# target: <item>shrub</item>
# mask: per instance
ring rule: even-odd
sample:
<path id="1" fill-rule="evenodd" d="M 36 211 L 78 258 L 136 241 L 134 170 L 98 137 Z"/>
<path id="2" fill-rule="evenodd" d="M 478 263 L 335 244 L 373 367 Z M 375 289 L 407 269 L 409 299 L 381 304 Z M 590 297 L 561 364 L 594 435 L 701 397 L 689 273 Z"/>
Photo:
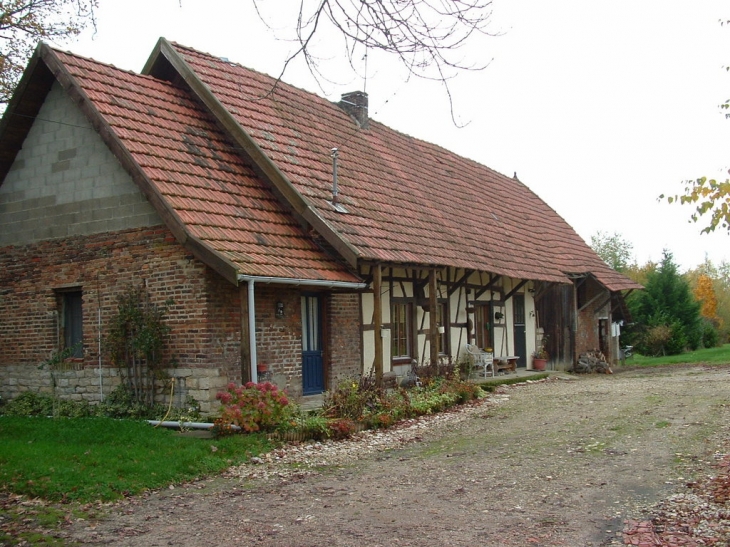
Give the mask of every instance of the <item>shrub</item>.
<path id="1" fill-rule="evenodd" d="M 720 338 L 718 330 L 712 322 L 708 320 L 704 320 L 702 326 L 702 347 L 707 348 L 717 347 L 719 344 L 719 338 Z"/>
<path id="2" fill-rule="evenodd" d="M 104 401 L 97 406 L 96 413 L 98 416 L 121 419 L 154 419 L 163 416 L 165 412 L 162 407 L 143 404 L 137 400 L 129 386 L 125 384 L 120 384 L 105 397 Z"/>
<path id="3" fill-rule="evenodd" d="M 378 387 L 372 372 L 370 375 L 340 380 L 335 388 L 325 393 L 322 408 L 324 415 L 331 418 L 349 418 L 355 421 L 361 421 L 364 416 L 380 406 L 380 402 L 386 391 Z"/>
<path id="4" fill-rule="evenodd" d="M 232 383 L 228 385 L 226 391 L 217 393 L 216 398 L 221 401 L 223 408 L 221 415 L 215 422 L 222 430 L 231 425 L 236 425 L 246 432 L 269 431 L 275 430 L 279 424 L 288 417 L 285 408 L 290 404 L 285 392 L 279 390 L 277 386 L 268 382 L 257 384 L 250 382 L 243 386 L 237 386 Z"/>
<path id="5" fill-rule="evenodd" d="M 43 394 L 29 391 L 24 391 L 8 402 L 3 407 L 4 414 L 10 416 L 49 416 L 53 415 L 53 408 L 54 404 L 53 397 L 47 394 Z"/>

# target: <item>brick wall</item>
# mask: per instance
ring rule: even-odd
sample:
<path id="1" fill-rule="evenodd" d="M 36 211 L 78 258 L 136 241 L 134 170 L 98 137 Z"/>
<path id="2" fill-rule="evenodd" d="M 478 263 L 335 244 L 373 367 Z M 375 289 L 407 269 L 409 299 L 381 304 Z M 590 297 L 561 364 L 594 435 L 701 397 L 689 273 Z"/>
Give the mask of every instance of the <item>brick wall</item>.
<path id="1" fill-rule="evenodd" d="M 360 324 L 360 294 L 344 294 L 334 293 L 328 300 L 327 316 L 328 320 L 327 330 L 330 335 L 330 386 L 334 386 L 339 378 L 352 377 L 362 373 L 362 340 Z"/>
<path id="2" fill-rule="evenodd" d="M 74 237 L 0 249 L 0 396 L 11 397 L 24 389 L 49 390 L 50 373 L 37 367 L 59 348 L 57 324 L 59 311 L 56 289 L 79 286 L 83 295 L 83 359 L 76 363 L 76 371 L 67 371 L 68 385 L 57 385 L 58 394 L 72 398 L 99 399 L 99 322 L 103 334 L 111 316 L 116 313 L 118 295 L 131 285 L 146 284 L 153 302 L 161 305 L 172 299 L 167 322 L 171 329 L 171 342 L 164 359 L 176 358 L 177 367 L 168 371 L 176 380 L 176 401 L 183 401 L 188 395 L 199 401 L 204 411 L 216 409 L 215 393 L 229 381 L 240 381 L 240 303 L 237 289 L 186 252 L 163 226 L 79 237 Z M 110 371 L 102 370 L 103 390 L 107 394 L 119 381 L 119 376 Z M 103 370 L 111 366 L 103 351 L 101 361 Z M 85 379 L 75 383 L 72 378 Z"/>

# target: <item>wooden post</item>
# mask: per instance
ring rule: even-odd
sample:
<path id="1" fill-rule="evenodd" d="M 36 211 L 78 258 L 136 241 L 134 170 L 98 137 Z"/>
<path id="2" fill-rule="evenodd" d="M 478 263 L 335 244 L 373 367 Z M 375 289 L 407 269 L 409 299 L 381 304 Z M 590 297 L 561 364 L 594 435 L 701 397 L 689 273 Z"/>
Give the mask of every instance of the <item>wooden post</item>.
<path id="1" fill-rule="evenodd" d="M 382 321 L 382 271 L 380 263 L 374 265 L 373 273 L 374 310 L 373 314 L 375 360 L 374 364 L 376 380 L 378 386 L 382 386 L 384 369 L 383 362 L 383 356 Z"/>
<path id="2" fill-rule="evenodd" d="M 438 343 L 437 306 L 437 291 L 436 270 L 432 268 L 429 272 L 429 306 L 430 314 L 429 318 L 430 350 L 430 356 L 431 364 L 438 364 Z"/>

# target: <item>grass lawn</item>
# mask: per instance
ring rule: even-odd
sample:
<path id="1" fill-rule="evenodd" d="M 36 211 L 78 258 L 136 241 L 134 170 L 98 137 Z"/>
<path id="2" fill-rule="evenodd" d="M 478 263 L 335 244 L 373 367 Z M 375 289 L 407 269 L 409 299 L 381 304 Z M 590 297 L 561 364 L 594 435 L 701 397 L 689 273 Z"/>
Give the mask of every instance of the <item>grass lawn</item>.
<path id="1" fill-rule="evenodd" d="M 658 357 L 648 357 L 636 354 L 632 357 L 626 360 L 626 366 L 632 366 L 653 367 L 658 366 L 676 364 L 706 364 L 711 365 L 730 364 L 730 344 L 726 344 L 720 347 L 698 350 L 677 355 Z"/>
<path id="2" fill-rule="evenodd" d="M 55 501 L 75 501 L 79 502 L 106 501 L 216 473 L 269 449 L 269 443 L 264 435 L 238 435 L 216 439 L 207 439 L 179 436 L 176 431 L 153 427 L 144 422 L 103 418 L 57 419 L 0 416 L 0 490 Z"/>

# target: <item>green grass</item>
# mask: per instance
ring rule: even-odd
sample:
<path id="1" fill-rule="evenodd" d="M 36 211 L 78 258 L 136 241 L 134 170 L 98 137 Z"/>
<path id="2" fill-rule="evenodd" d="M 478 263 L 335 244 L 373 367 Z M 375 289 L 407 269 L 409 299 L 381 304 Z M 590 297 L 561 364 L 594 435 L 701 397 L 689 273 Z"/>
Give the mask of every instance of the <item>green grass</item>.
<path id="1" fill-rule="evenodd" d="M 216 439 L 207 439 L 179 436 L 176 431 L 153 427 L 144 422 L 103 418 L 56 419 L 0 416 L 0 490 L 56 501 L 107 501 L 216 473 L 269 449 L 269 441 L 261 435 L 237 435 Z"/>
<path id="2" fill-rule="evenodd" d="M 704 349 L 685 353 L 677 355 L 658 357 L 648 357 L 637 354 L 626 360 L 626 366 L 631 366 L 652 367 L 675 364 L 712 364 L 716 365 L 725 364 L 730 364 L 730 344 L 726 344 L 720 347 Z"/>

